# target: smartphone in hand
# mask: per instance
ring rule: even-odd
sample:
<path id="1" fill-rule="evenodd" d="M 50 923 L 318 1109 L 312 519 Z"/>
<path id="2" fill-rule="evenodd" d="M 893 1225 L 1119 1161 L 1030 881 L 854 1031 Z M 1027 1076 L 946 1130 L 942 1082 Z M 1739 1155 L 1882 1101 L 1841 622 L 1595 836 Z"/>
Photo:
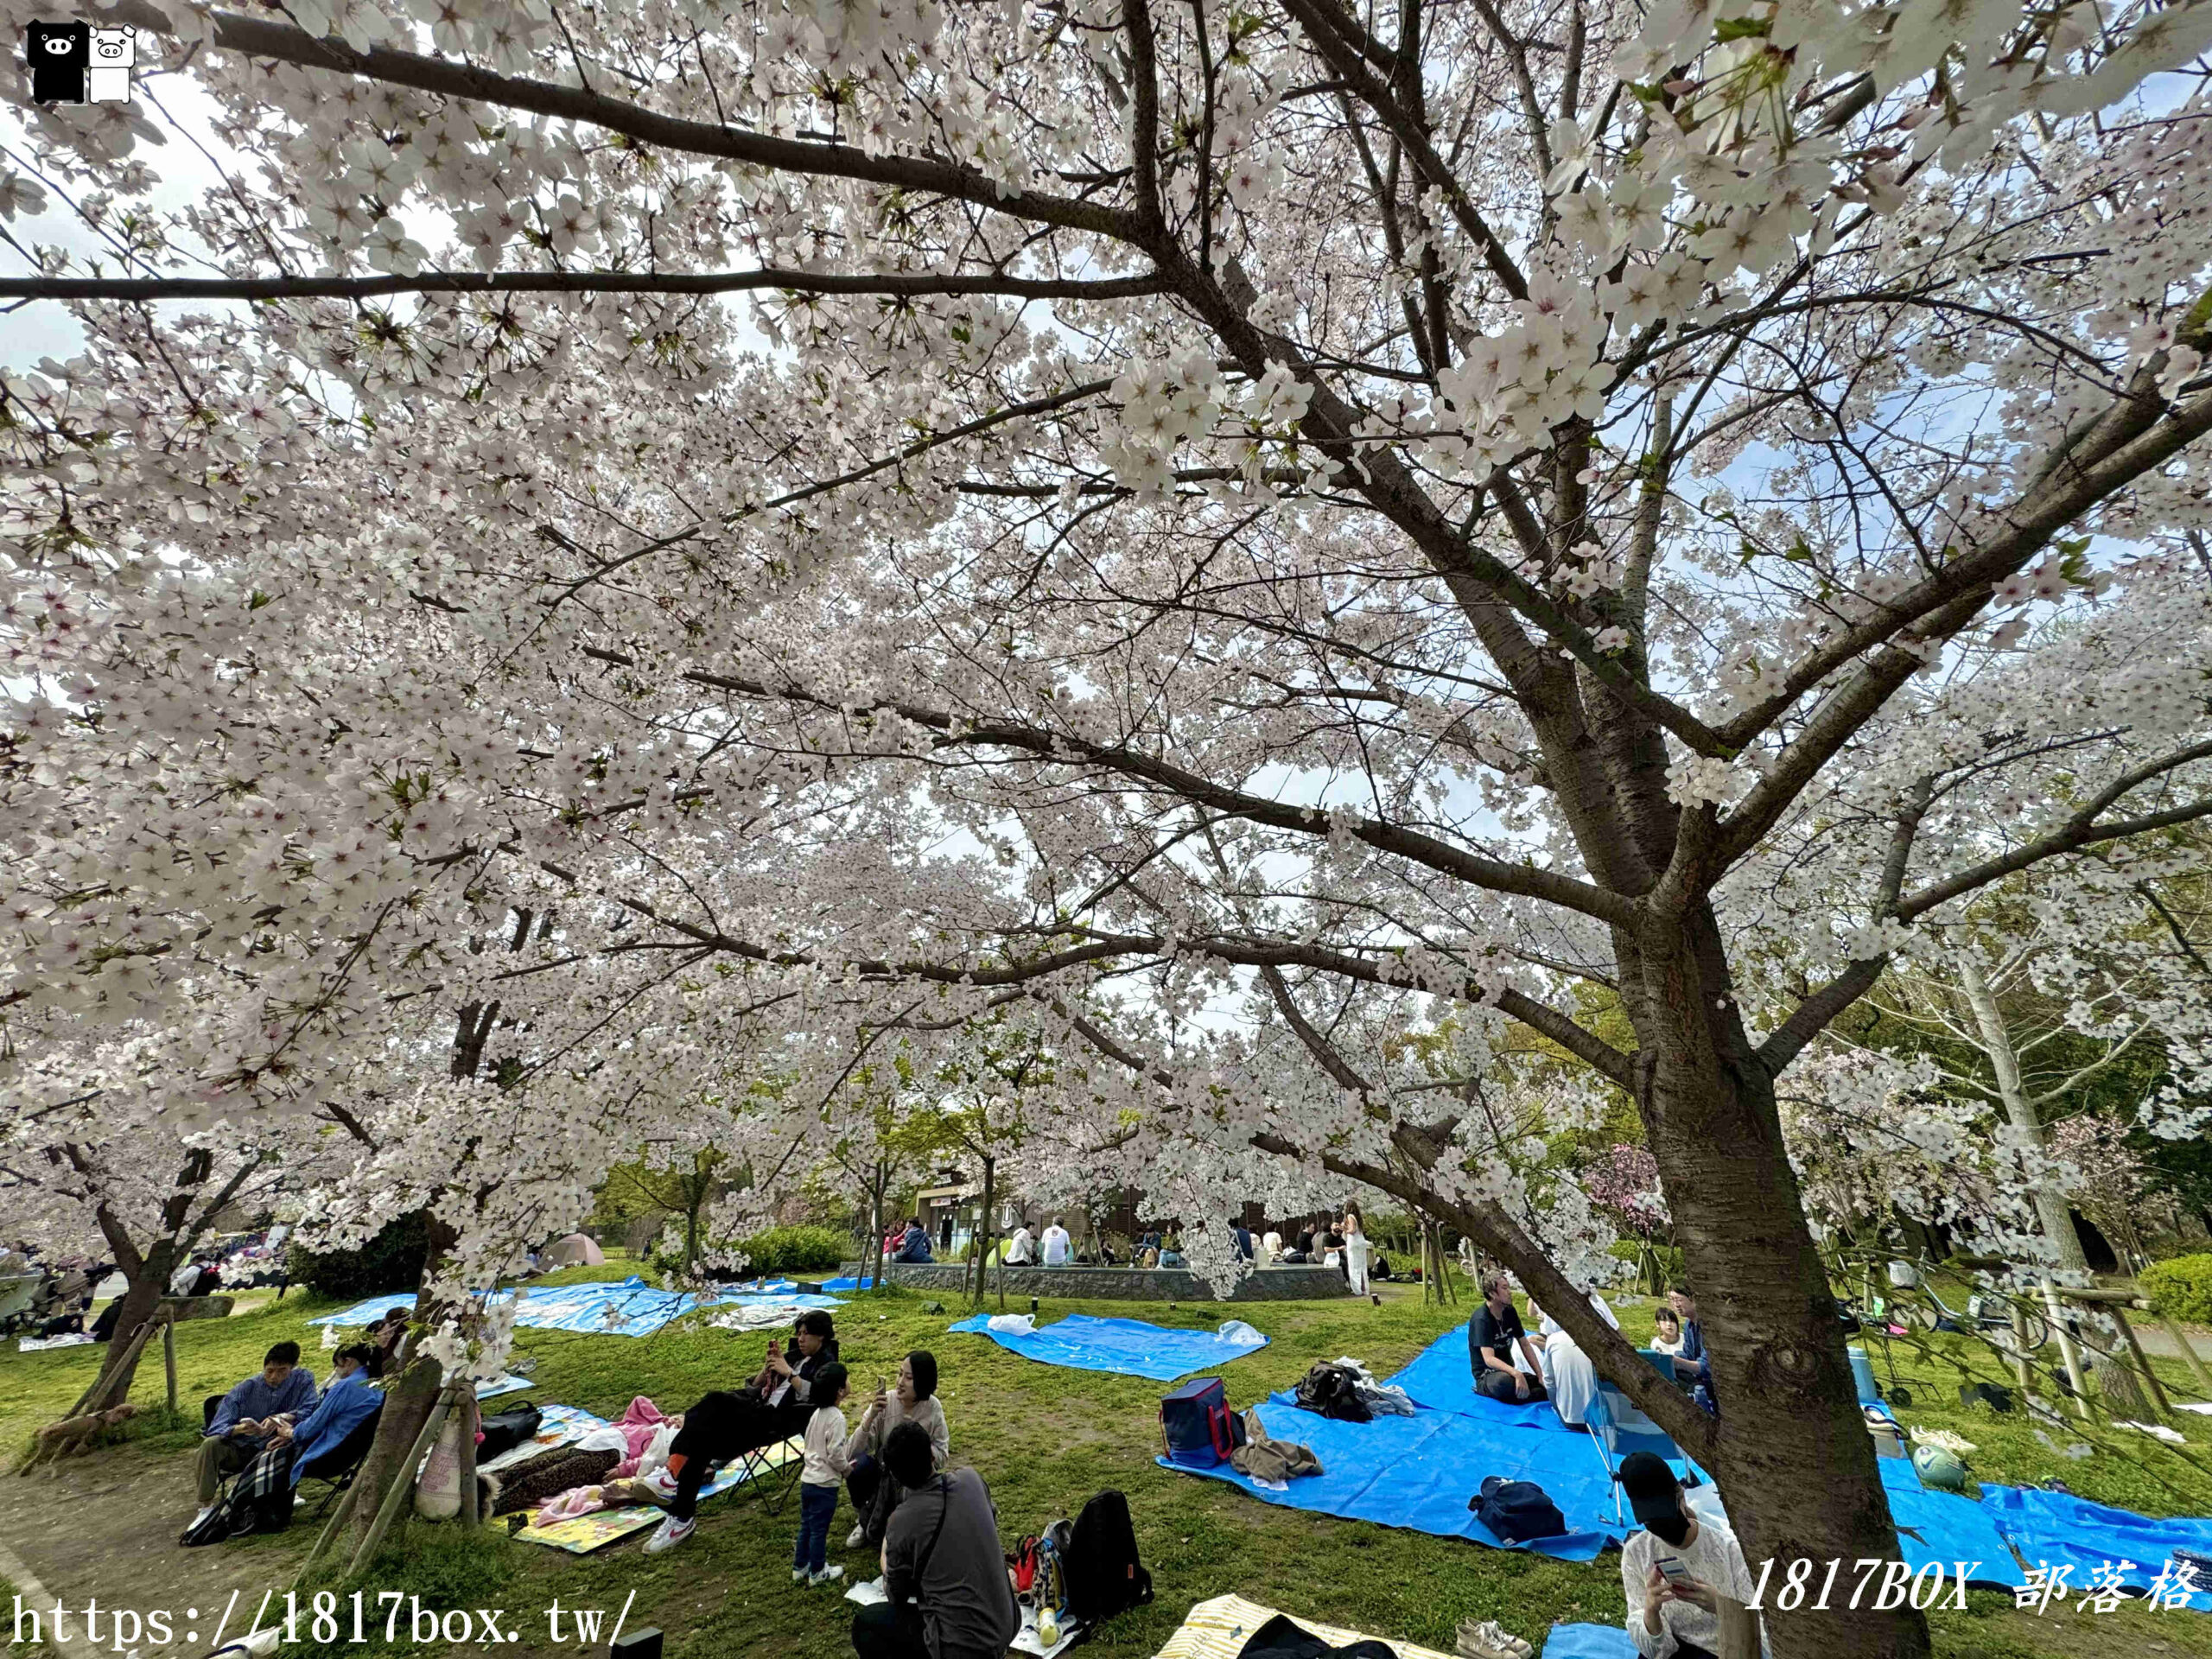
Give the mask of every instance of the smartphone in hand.
<path id="1" fill-rule="evenodd" d="M 1677 1558 L 1668 1556 L 1656 1559 L 1653 1565 L 1669 1583 L 1680 1582 L 1689 1577 L 1686 1566 Z"/>

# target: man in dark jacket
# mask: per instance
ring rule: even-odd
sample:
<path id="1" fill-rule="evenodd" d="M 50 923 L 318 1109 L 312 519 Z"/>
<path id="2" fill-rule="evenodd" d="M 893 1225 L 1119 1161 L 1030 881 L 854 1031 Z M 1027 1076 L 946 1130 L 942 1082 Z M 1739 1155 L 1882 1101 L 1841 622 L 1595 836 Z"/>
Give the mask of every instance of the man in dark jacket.
<path id="1" fill-rule="evenodd" d="M 882 1458 L 886 1471 L 908 1492 L 890 1519 L 880 1555 L 887 1601 L 864 1608 L 853 1620 L 852 1640 L 859 1659 L 1001 1659 L 1021 1625 L 1010 1586 L 995 1511 L 982 1477 L 967 1467 L 933 1475 L 933 1446 L 923 1426 L 911 1421 L 896 1426 L 886 1440 Z"/>

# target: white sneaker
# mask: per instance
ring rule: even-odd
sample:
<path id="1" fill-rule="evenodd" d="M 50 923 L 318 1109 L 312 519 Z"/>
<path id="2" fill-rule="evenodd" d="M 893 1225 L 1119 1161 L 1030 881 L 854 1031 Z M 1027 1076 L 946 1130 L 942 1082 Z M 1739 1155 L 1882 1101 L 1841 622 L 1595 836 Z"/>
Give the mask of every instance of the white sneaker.
<path id="1" fill-rule="evenodd" d="M 842 1565 L 832 1564 L 826 1566 L 820 1573 L 813 1574 L 809 1580 L 810 1586 L 816 1587 L 841 1581 L 844 1576 L 844 1569 Z"/>
<path id="2" fill-rule="evenodd" d="M 677 1495 L 678 1481 L 664 1465 L 647 1475 L 639 1478 L 636 1484 L 659 1501 L 665 1502 L 672 1500 Z"/>
<path id="3" fill-rule="evenodd" d="M 653 1554 L 662 1553 L 675 1547 L 690 1535 L 696 1529 L 696 1520 L 678 1521 L 671 1516 L 664 1517 L 658 1529 L 645 1545 L 645 1553 Z"/>
<path id="4" fill-rule="evenodd" d="M 803 1567 L 794 1567 L 791 1572 L 791 1578 L 794 1584 L 804 1584 L 810 1582 L 811 1575 L 810 1570 Z"/>
<path id="5" fill-rule="evenodd" d="M 856 1524 L 849 1532 L 845 1541 L 848 1548 L 860 1548 L 866 1541 L 866 1529 L 864 1524 Z"/>

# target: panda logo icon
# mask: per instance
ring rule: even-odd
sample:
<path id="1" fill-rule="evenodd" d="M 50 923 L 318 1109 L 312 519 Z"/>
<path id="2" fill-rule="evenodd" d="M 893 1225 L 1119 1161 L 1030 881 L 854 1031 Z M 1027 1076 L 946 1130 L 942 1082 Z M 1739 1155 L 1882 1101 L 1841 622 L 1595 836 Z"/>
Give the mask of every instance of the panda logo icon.
<path id="1" fill-rule="evenodd" d="M 88 101 L 88 75 L 92 61 L 92 32 L 89 22 L 56 23 L 32 22 L 27 27 L 26 54 L 31 73 L 33 101 L 40 103 L 83 103 Z"/>

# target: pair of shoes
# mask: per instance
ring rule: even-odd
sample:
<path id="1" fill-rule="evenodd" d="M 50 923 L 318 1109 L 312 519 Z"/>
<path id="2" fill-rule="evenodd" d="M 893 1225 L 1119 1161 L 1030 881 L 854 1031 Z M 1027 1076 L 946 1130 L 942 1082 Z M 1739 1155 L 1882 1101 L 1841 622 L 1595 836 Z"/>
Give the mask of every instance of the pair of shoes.
<path id="1" fill-rule="evenodd" d="M 659 1527 L 645 1546 L 645 1554 L 659 1554 L 671 1548 L 690 1536 L 696 1529 L 696 1519 L 679 1521 L 671 1516 L 664 1517 Z"/>
<path id="2" fill-rule="evenodd" d="M 832 1564 L 825 1566 L 820 1572 L 809 1576 L 808 1582 L 810 1587 L 818 1587 L 841 1581 L 844 1576 L 844 1568 L 840 1565 Z"/>
<path id="3" fill-rule="evenodd" d="M 863 1523 L 855 1525 L 849 1532 L 846 1540 L 846 1547 L 849 1548 L 857 1548 L 866 1542 L 866 1527 Z"/>
<path id="4" fill-rule="evenodd" d="M 1478 1623 L 1471 1618 L 1463 1622 L 1457 1631 L 1457 1650 L 1463 1659 L 1532 1659 L 1534 1649 L 1529 1643 L 1503 1630 L 1494 1620 Z"/>
<path id="5" fill-rule="evenodd" d="M 637 1479 L 636 1485 L 664 1503 L 675 1498 L 678 1491 L 678 1480 L 663 1466 Z"/>

